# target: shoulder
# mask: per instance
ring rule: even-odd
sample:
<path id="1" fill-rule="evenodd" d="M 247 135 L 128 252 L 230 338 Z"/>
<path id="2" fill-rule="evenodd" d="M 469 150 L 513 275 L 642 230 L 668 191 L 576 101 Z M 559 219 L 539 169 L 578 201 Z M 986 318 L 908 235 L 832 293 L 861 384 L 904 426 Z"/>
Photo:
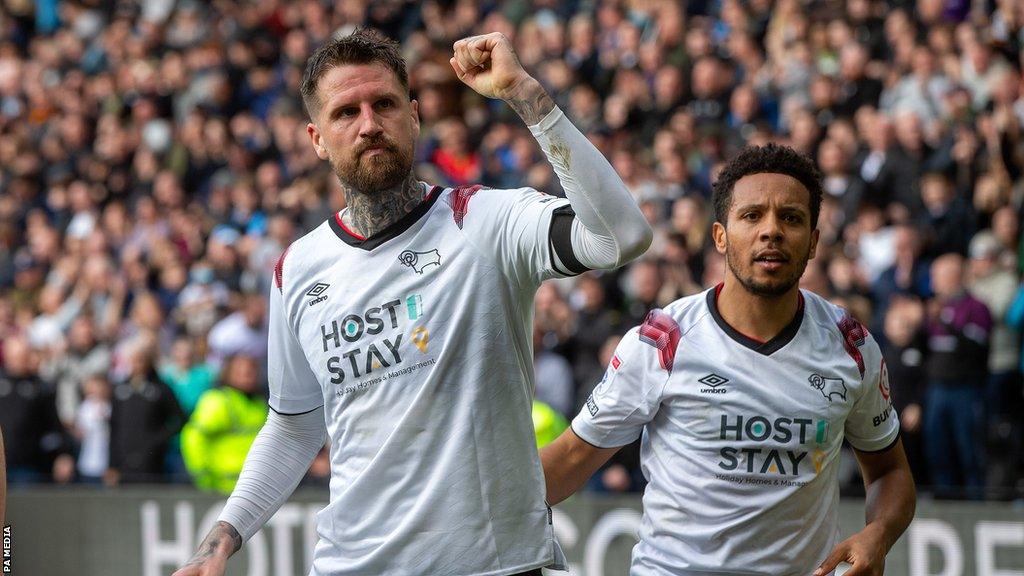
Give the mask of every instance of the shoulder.
<path id="1" fill-rule="evenodd" d="M 482 203 L 498 201 L 509 198 L 536 197 L 555 197 L 530 187 L 523 187 L 506 189 L 489 187 L 481 184 L 472 184 L 442 189 L 440 193 L 446 204 L 467 204 L 471 202 L 474 206 Z"/>
<path id="2" fill-rule="evenodd" d="M 274 266 L 273 287 L 283 294 L 285 287 L 291 285 L 308 275 L 310 270 L 318 270 L 325 258 L 335 254 L 333 251 L 325 251 L 323 247 L 332 245 L 337 239 L 330 227 L 329 221 L 325 221 L 320 225 L 293 242 L 278 256 Z"/>
<path id="3" fill-rule="evenodd" d="M 203 427 L 213 427 L 220 423 L 228 417 L 228 405 L 229 399 L 225 393 L 225 389 L 221 388 L 215 388 L 206 391 L 200 396 L 192 413 L 191 421 L 196 424 Z"/>
<path id="4" fill-rule="evenodd" d="M 817 294 L 804 290 L 800 290 L 804 298 L 806 318 L 811 321 L 833 341 L 837 343 L 857 366 L 859 373 L 863 377 L 867 367 L 864 355 L 880 356 L 880 348 L 865 326 L 845 309 L 829 302 Z"/>
<path id="5" fill-rule="evenodd" d="M 224 403 L 226 401 L 225 388 L 212 388 L 203 392 L 200 396 L 197 402 L 197 411 L 200 407 L 205 408 L 212 408 Z"/>
<path id="6" fill-rule="evenodd" d="M 236 391 L 226 386 L 222 386 L 205 390 L 199 398 L 193 413 L 202 419 L 217 419 L 228 416 L 229 406 L 232 403 L 235 393 L 240 394 Z"/>
<path id="7" fill-rule="evenodd" d="M 978 313 L 987 315 L 991 313 L 990 312 L 989 305 L 985 303 L 982 299 L 972 295 L 968 295 L 968 301 L 970 302 L 970 306 L 972 310 Z"/>
<path id="8" fill-rule="evenodd" d="M 232 336 L 241 329 L 245 322 L 243 312 L 237 311 L 226 316 L 217 322 L 210 330 L 208 337 L 209 340 L 218 340 L 225 337 Z"/>
<path id="9" fill-rule="evenodd" d="M 482 214 L 486 218 L 501 215 L 524 202 L 535 202 L 541 204 L 559 200 L 559 198 L 528 187 L 509 189 L 490 188 L 479 184 L 456 187 L 444 190 L 441 194 L 445 204 L 451 209 L 456 225 L 461 229 L 467 222 L 477 219 L 476 216 Z"/>
<path id="10" fill-rule="evenodd" d="M 803 299 L 804 303 L 805 314 L 814 322 L 832 328 L 837 328 L 840 321 L 849 315 L 846 309 L 830 302 L 821 296 L 813 292 L 801 288 L 800 293 Z"/>
<path id="11" fill-rule="evenodd" d="M 634 346 L 642 351 L 656 355 L 660 368 L 668 373 L 672 372 L 678 350 L 687 333 L 707 314 L 706 291 L 674 301 L 664 308 L 651 310 L 645 317 L 642 323 L 627 334 L 626 338 L 632 340 Z"/>
<path id="12" fill-rule="evenodd" d="M 674 319 L 680 325 L 682 332 L 687 332 L 709 314 L 708 299 L 715 289 L 713 288 L 695 294 L 678 299 L 669 304 L 663 309 L 663 313 Z"/>

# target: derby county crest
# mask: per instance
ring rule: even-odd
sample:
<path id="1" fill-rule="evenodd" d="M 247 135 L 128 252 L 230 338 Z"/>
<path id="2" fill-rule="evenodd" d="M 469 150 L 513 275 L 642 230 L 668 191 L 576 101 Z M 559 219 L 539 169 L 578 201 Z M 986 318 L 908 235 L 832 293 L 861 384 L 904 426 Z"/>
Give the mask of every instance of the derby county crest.
<path id="1" fill-rule="evenodd" d="M 811 386 L 821 392 L 825 398 L 832 402 L 833 400 L 833 395 L 837 396 L 845 402 L 847 398 L 847 388 L 844 382 L 841 378 L 832 378 L 824 377 L 818 374 L 813 374 L 808 378 Z"/>
<path id="2" fill-rule="evenodd" d="M 398 260 L 404 265 L 412 268 L 418 274 L 422 274 L 426 267 L 432 265 L 440 266 L 440 256 L 437 248 L 426 252 L 417 252 L 406 250 L 399 255 Z"/>

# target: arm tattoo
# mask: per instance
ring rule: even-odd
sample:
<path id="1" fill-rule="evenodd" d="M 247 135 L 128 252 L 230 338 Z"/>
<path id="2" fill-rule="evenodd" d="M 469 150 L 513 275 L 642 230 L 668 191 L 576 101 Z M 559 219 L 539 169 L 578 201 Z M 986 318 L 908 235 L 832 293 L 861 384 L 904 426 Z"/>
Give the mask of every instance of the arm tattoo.
<path id="1" fill-rule="evenodd" d="M 193 556 L 184 566 L 192 566 L 201 565 L 207 560 L 216 555 L 218 551 L 227 552 L 227 557 L 239 550 L 242 544 L 242 539 L 236 528 L 225 522 L 219 520 L 200 545 L 197 551 Z"/>
<path id="2" fill-rule="evenodd" d="M 347 210 L 342 214 L 345 224 L 361 235 L 368 238 L 397 221 L 417 207 L 423 200 L 423 190 L 410 171 L 409 176 L 395 188 L 384 190 L 370 194 L 365 194 L 348 185 L 344 186 Z"/>
<path id="3" fill-rule="evenodd" d="M 505 100 L 509 105 L 521 118 L 528 125 L 535 125 L 554 109 L 555 104 L 551 97 L 536 80 L 529 82 L 513 96 Z"/>

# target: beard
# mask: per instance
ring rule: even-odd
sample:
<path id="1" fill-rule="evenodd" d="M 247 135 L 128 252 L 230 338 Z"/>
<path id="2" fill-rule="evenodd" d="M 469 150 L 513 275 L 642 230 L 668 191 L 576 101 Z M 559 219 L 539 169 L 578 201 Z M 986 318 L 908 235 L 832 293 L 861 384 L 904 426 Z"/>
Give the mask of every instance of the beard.
<path id="1" fill-rule="evenodd" d="M 332 166 L 339 180 L 344 184 L 363 194 L 374 194 L 397 186 L 407 179 L 412 169 L 412 151 L 401 149 L 386 137 L 382 136 L 371 140 L 367 140 L 354 150 L 351 156 L 344 160 L 331 159 Z M 363 155 L 368 148 L 382 148 L 383 152 L 370 157 Z"/>
<path id="2" fill-rule="evenodd" d="M 742 270 L 737 263 L 743 260 L 744 256 L 733 250 L 732 245 L 727 245 L 726 254 L 726 263 L 733 275 L 748 292 L 760 297 L 772 298 L 784 295 L 797 285 L 810 259 L 810 246 L 802 257 L 795 259 L 795 266 L 778 278 L 766 281 L 756 279 L 752 269 L 754 264 L 749 265 L 746 270 Z"/>

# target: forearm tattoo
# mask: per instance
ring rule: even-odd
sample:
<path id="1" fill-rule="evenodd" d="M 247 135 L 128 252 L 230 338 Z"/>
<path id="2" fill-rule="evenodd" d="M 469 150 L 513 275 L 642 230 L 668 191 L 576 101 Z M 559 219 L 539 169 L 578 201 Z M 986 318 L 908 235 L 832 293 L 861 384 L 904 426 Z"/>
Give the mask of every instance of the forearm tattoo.
<path id="1" fill-rule="evenodd" d="M 229 556 L 241 548 L 242 539 L 236 528 L 225 522 L 219 521 L 211 530 L 203 541 L 194 555 L 184 566 L 200 565 L 217 554 L 219 550 L 226 551 Z"/>
<path id="2" fill-rule="evenodd" d="M 550 96 L 538 82 L 534 81 L 528 83 L 521 92 L 505 100 L 509 105 L 521 118 L 528 125 L 536 124 L 555 108 L 555 104 Z"/>
<path id="3" fill-rule="evenodd" d="M 423 188 L 416 180 L 411 171 L 408 177 L 393 189 L 383 190 L 370 194 L 365 194 L 350 186 L 345 186 L 344 190 L 347 209 L 343 215 L 345 224 L 363 236 L 369 237 L 384 229 L 410 212 L 423 201 Z"/>

